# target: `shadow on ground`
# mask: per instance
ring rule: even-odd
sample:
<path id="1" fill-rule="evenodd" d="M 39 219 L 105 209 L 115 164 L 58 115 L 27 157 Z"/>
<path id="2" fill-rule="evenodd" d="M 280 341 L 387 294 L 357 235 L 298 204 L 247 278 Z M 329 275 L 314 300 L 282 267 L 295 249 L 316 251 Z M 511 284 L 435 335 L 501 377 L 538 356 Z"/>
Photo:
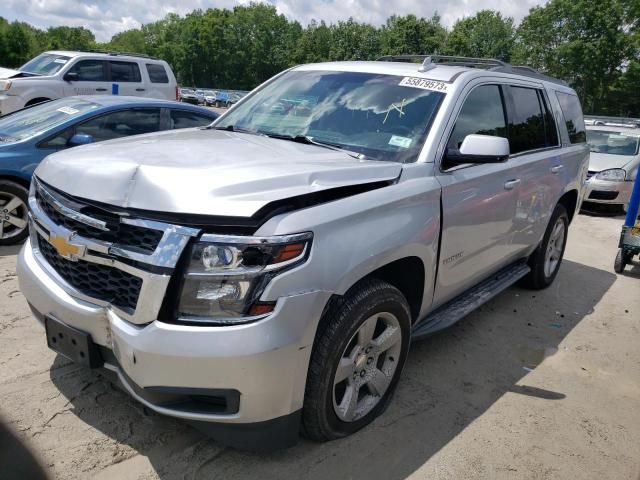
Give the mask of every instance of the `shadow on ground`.
<path id="1" fill-rule="evenodd" d="M 324 444 L 302 441 L 294 448 L 269 454 L 252 454 L 224 448 L 181 423 L 149 412 L 94 372 L 65 367 L 51 370 L 51 379 L 73 405 L 73 411 L 82 421 L 118 441 L 128 445 L 147 458 L 161 479 L 186 478 L 259 478 L 264 479 L 287 478 L 325 479 L 333 478 L 404 479 L 415 471 L 508 392 L 532 396 L 546 402 L 562 402 L 566 393 L 527 386 L 525 375 L 547 356 L 554 353 L 565 336 L 590 313 L 617 278 L 612 273 L 565 260 L 554 285 L 547 290 L 534 292 L 517 287 L 511 288 L 452 328 L 413 345 L 399 388 L 387 412 L 369 427 L 349 438 Z"/>

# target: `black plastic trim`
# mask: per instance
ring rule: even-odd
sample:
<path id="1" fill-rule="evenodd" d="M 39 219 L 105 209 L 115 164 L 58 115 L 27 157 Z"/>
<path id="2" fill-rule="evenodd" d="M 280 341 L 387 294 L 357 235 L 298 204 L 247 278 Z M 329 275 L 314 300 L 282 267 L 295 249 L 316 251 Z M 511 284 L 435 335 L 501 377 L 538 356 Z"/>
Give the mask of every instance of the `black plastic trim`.
<path id="1" fill-rule="evenodd" d="M 213 439 L 225 445 L 242 450 L 258 452 L 269 452 L 294 446 L 298 442 L 302 413 L 301 409 L 286 415 L 270 420 L 261 422 L 240 424 L 236 423 L 217 423 L 187 420 L 187 423 Z"/>

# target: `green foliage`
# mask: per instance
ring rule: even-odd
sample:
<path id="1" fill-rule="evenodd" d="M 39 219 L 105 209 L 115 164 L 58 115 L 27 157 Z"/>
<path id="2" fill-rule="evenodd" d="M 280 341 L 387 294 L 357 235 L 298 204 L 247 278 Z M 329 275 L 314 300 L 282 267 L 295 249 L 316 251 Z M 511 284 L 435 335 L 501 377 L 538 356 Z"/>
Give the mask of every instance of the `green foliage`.
<path id="1" fill-rule="evenodd" d="M 512 19 L 492 10 L 482 10 L 473 16 L 459 19 L 448 32 L 437 14 L 429 18 L 393 15 L 380 28 L 352 19 L 331 24 L 315 20 L 305 27 L 279 14 L 273 6 L 265 2 L 237 6 L 232 9 L 196 10 L 185 16 L 170 13 L 162 20 L 116 34 L 107 44 L 97 44 L 91 31 L 81 27 L 53 27 L 43 31 L 21 22 L 9 22 L 0 16 L 0 66 L 17 67 L 47 49 L 78 49 L 101 48 L 121 51 L 145 53 L 168 61 L 181 84 L 220 88 L 250 89 L 282 70 L 300 63 L 346 60 L 373 60 L 383 55 L 414 54 L 445 54 L 478 57 L 491 57 L 535 67 L 551 75 L 567 80 L 579 93 L 586 112 L 640 117 L 640 0 L 550 0 L 543 6 L 533 8 L 516 29 Z"/>
<path id="2" fill-rule="evenodd" d="M 448 36 L 446 48 L 448 54 L 461 56 L 494 58 L 509 62 L 515 39 L 515 30 L 512 18 L 505 18 L 498 12 L 490 10 L 483 10 L 471 17 L 467 17 L 457 21 Z"/>

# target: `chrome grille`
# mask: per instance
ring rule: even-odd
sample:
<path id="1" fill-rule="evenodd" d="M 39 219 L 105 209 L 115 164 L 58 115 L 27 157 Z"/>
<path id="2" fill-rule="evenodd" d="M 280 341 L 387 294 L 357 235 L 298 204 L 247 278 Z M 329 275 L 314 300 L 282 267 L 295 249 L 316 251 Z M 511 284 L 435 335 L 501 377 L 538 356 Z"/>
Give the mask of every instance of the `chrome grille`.
<path id="1" fill-rule="evenodd" d="M 60 256 L 54 247 L 38 233 L 37 238 L 40 251 L 46 260 L 62 278 L 79 291 L 88 296 L 112 304 L 130 313 L 134 313 L 142 285 L 142 279 L 113 267 L 84 261 L 69 261 Z"/>
<path id="2" fill-rule="evenodd" d="M 107 242 L 116 243 L 126 247 L 143 251 L 149 253 L 153 253 L 162 239 L 163 231 L 144 228 L 119 222 L 119 217 L 114 215 L 111 222 L 107 220 L 109 230 L 102 230 L 91 226 L 66 216 L 54 208 L 52 201 L 46 198 L 36 190 L 36 198 L 39 205 L 49 218 L 57 224 L 75 232 L 83 237 L 96 239 Z"/>
<path id="3" fill-rule="evenodd" d="M 106 210 L 96 208 L 79 199 L 58 193 L 34 177 L 29 198 L 31 245 L 37 258 L 48 273 L 58 280 L 60 286 L 72 296 L 108 308 L 125 320 L 138 324 L 146 324 L 156 319 L 172 274 L 180 257 L 190 238 L 200 235 L 200 230 L 167 223 L 131 217 L 127 212 L 122 215 Z"/>

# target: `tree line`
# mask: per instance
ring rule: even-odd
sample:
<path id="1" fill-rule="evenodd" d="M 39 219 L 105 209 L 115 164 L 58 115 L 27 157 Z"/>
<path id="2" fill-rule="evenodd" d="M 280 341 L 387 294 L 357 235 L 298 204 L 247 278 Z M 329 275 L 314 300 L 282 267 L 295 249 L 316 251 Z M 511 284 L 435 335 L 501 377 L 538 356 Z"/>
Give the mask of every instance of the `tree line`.
<path id="1" fill-rule="evenodd" d="M 162 20 L 116 34 L 106 43 L 97 42 L 92 32 L 82 27 L 51 27 L 45 31 L 21 22 L 9 22 L 0 16 L 0 66 L 16 68 L 44 50 L 61 49 L 105 49 L 149 54 L 169 61 L 181 84 L 215 88 L 250 89 L 284 69 L 300 63 L 345 60 L 372 60 L 384 55 L 417 54 L 438 54 L 496 58 L 517 65 L 528 65 L 550 75 L 565 79 L 580 94 L 585 112 L 640 117 L 640 0 L 551 0 L 544 5 L 532 8 L 520 24 L 494 10 L 482 10 L 473 16 L 461 18 L 449 29 L 445 28 L 437 14 L 429 18 L 393 15 L 380 27 L 359 22 L 353 18 L 332 24 L 314 20 L 306 27 L 277 13 L 275 7 L 265 3 L 254 3 L 229 9 L 196 10 L 184 16 L 169 14 Z"/>

